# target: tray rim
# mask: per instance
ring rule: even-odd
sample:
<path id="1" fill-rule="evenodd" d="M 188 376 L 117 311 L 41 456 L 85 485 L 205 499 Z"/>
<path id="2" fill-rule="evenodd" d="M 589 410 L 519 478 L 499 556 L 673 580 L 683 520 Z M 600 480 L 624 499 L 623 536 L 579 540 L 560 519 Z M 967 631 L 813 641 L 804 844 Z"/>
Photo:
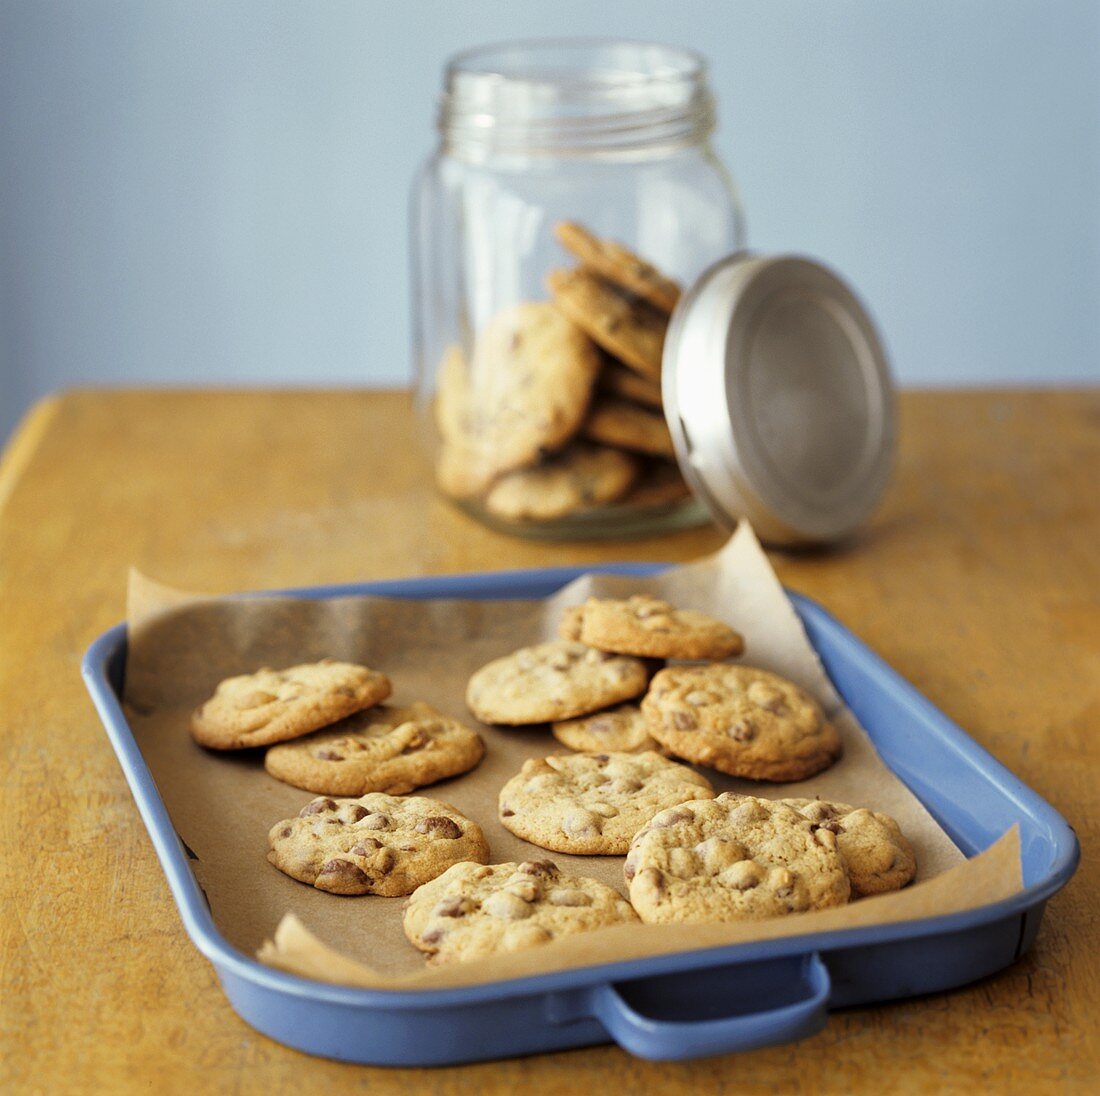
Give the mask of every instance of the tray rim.
<path id="1" fill-rule="evenodd" d="M 966 930 L 1025 913 L 1062 888 L 1077 868 L 1081 850 L 1075 832 L 1057 810 L 984 749 L 819 603 L 805 595 L 784 588 L 802 621 L 808 617 L 847 636 L 863 661 L 890 677 L 909 702 L 935 713 L 943 736 L 961 753 L 977 763 L 1046 824 L 1056 851 L 1047 875 L 1011 897 L 970 910 L 905 921 L 688 950 L 457 987 L 373 989 L 340 985 L 292 974 L 268 966 L 228 942 L 217 927 L 163 801 L 110 680 L 108 666 L 126 647 L 127 625 L 120 622 L 97 637 L 82 656 L 81 671 L 156 852 L 185 929 L 193 944 L 216 967 L 270 991 L 341 1006 L 417 1010 L 576 990 L 607 982 L 620 982 L 709 967 L 922 938 Z M 676 564 L 624 562 L 453 574 L 250 591 L 221 596 L 249 598 L 284 597 L 327 599 L 363 595 L 417 599 L 473 596 L 477 599 L 506 598 L 518 583 L 538 582 L 558 588 L 587 573 L 650 576 Z M 468 587 L 479 587 L 480 595 L 470 595 Z"/>

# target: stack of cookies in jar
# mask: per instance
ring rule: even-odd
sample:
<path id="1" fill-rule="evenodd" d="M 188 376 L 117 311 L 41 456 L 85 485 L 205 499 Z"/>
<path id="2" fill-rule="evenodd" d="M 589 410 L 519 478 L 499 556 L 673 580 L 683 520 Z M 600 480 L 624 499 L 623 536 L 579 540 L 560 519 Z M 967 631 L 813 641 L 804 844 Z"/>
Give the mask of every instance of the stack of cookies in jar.
<path id="1" fill-rule="evenodd" d="M 671 435 L 664 419 L 660 378 L 664 337 L 680 292 L 677 284 L 623 245 L 598 237 L 576 222 L 559 222 L 554 228 L 559 243 L 578 262 L 572 267 L 551 270 L 546 279 L 549 300 L 521 302 L 499 311 L 478 334 L 469 356 L 456 346 L 449 348 L 439 366 L 435 416 L 442 442 L 436 468 L 438 485 L 446 495 L 506 523 L 549 523 L 599 512 L 608 507 L 652 508 L 672 506 L 690 496 L 676 464 Z"/>

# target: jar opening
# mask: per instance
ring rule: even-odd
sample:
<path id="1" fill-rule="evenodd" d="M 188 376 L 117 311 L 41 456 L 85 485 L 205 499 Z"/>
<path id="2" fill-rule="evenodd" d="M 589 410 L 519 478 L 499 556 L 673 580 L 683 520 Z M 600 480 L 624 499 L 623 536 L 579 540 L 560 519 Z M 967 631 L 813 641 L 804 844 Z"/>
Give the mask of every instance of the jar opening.
<path id="1" fill-rule="evenodd" d="M 468 153 L 495 151 L 532 152 L 620 151 L 704 141 L 714 129 L 714 104 L 707 85 L 705 60 L 690 51 L 648 43 L 607 40 L 547 40 L 503 43 L 477 48 L 455 56 L 448 66 L 439 119 L 440 132 L 453 150 Z"/>

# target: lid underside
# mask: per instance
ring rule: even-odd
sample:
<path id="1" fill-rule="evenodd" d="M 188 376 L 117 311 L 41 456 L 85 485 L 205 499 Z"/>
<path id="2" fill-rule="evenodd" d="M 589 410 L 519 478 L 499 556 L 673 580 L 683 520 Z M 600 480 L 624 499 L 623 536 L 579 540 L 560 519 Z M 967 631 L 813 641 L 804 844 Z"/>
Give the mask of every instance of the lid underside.
<path id="1" fill-rule="evenodd" d="M 666 407 L 679 458 L 686 477 L 720 523 L 731 528 L 741 516 L 749 519 L 764 539 L 777 544 L 818 544 L 843 537 L 869 516 L 888 482 L 894 446 L 894 394 L 884 354 L 869 318 L 854 294 L 836 275 L 819 264 L 797 257 L 760 258 L 741 254 L 708 269 L 680 303 L 666 341 L 664 371 Z"/>

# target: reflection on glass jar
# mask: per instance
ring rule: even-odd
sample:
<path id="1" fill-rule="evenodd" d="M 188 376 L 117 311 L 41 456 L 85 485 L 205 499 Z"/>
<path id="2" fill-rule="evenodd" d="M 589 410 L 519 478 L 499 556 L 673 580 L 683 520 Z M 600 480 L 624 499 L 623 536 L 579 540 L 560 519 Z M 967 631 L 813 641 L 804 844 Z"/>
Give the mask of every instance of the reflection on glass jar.
<path id="1" fill-rule="evenodd" d="M 707 520 L 680 477 L 662 407 L 661 356 L 665 332 L 680 289 L 713 262 L 743 246 L 743 224 L 732 181 L 709 147 L 715 112 L 702 59 L 685 51 L 637 43 L 566 41 L 506 44 L 461 54 L 449 65 L 440 115 L 440 146 L 417 179 L 413 211 L 418 399 L 431 433 L 438 486 L 448 497 L 487 523 L 526 535 L 568 537 L 621 535 L 694 524 Z"/>

